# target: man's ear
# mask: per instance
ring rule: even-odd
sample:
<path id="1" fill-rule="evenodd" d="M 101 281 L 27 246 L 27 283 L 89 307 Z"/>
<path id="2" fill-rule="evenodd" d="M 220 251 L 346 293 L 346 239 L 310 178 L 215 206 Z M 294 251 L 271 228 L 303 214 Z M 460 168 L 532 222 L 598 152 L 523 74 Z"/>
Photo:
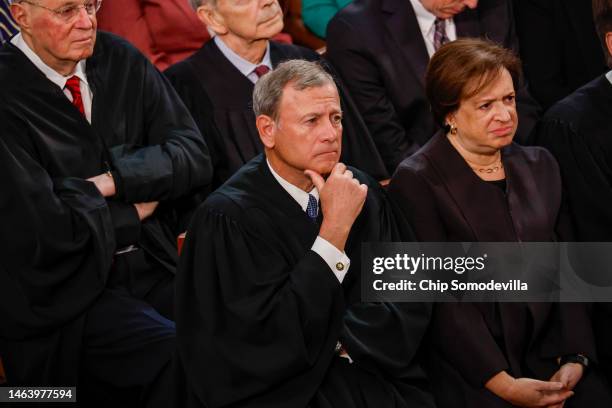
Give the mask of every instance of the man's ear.
<path id="1" fill-rule="evenodd" d="M 608 60 L 612 60 L 612 32 L 607 32 L 605 36 L 605 40 L 608 53 Z"/>
<path id="2" fill-rule="evenodd" d="M 29 31 L 30 25 L 30 17 L 28 12 L 22 4 L 14 3 L 10 5 L 10 10 L 13 18 L 22 31 Z"/>
<path id="3" fill-rule="evenodd" d="M 206 4 L 199 7 L 196 11 L 198 18 L 205 24 L 207 28 L 213 31 L 218 35 L 223 35 L 227 33 L 228 29 L 226 25 L 223 17 L 218 11 L 217 7 L 209 4 Z"/>
<path id="4" fill-rule="evenodd" d="M 275 140 L 277 129 L 278 129 L 274 119 L 269 116 L 263 114 L 256 117 L 256 126 L 258 130 L 259 135 L 263 145 L 269 149 L 273 149 L 275 145 Z"/>

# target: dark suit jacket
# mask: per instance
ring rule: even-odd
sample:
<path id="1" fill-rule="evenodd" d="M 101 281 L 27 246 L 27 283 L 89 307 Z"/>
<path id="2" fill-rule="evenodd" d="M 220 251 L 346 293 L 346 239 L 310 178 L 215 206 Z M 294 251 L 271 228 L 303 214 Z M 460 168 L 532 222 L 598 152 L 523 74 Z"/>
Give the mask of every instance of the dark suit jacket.
<path id="1" fill-rule="evenodd" d="M 529 82 L 531 93 L 545 109 L 583 85 L 607 71 L 605 57 L 594 26 L 590 1 L 562 0 L 514 0 L 515 17 L 517 34 L 521 43 L 520 52 L 526 76 Z"/>
<path id="2" fill-rule="evenodd" d="M 389 172 L 393 171 L 402 159 L 412 154 L 434 134 L 437 128 L 433 120 L 424 89 L 424 78 L 429 56 L 413 9 L 408 0 L 357 0 L 337 14 L 328 26 L 327 43 L 327 56 L 347 84 L 377 145 Z M 518 49 L 510 0 L 481 0 L 475 10 L 467 9 L 454 18 L 458 37 L 486 37 L 514 50 Z M 524 88 L 519 92 L 518 105 L 520 120 L 518 140 L 523 141 L 535 123 L 539 108 Z"/>
<path id="3" fill-rule="evenodd" d="M 507 185 L 505 194 L 499 187 L 481 180 L 468 166 L 443 133 L 439 133 L 417 153 L 401 162 L 389 186 L 389 194 L 412 223 L 419 241 L 550 241 L 554 239 L 554 231 L 561 200 L 561 183 L 558 166 L 550 153 L 543 148 L 523 147 L 513 144 L 501 150 Z M 557 369 L 554 357 L 580 351 L 595 355 L 593 338 L 586 311 L 582 306 L 570 307 L 545 303 L 442 303 L 435 306 L 431 330 L 431 383 L 444 384 L 444 388 L 436 392 L 436 401 L 439 407 L 489 407 L 506 406 L 504 402 L 482 387 L 493 376 L 503 370 L 516 377 L 528 376 L 547 380 Z"/>

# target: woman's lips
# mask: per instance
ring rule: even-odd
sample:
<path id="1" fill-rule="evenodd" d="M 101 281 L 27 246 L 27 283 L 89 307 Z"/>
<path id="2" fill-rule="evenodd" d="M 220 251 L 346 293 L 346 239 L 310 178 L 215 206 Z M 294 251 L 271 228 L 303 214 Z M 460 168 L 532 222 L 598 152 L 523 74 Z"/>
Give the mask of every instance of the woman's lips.
<path id="1" fill-rule="evenodd" d="M 508 126 L 506 127 L 498 128 L 491 131 L 491 132 L 497 136 L 503 136 L 507 135 L 513 131 L 513 126 Z"/>

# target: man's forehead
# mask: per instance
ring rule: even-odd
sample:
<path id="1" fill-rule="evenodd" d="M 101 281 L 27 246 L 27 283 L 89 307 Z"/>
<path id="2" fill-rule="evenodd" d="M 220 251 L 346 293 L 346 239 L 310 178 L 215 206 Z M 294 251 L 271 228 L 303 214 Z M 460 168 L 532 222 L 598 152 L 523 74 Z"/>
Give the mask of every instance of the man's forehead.
<path id="1" fill-rule="evenodd" d="M 340 100 L 338 92 L 334 84 L 328 83 L 303 89 L 297 89 L 293 84 L 289 83 L 284 87 L 281 101 L 281 105 L 291 105 L 292 110 L 303 111 L 308 110 L 317 105 L 334 103 L 337 104 L 339 109 Z"/>
<path id="2" fill-rule="evenodd" d="M 74 5 L 81 4 L 85 1 L 83 0 L 35 0 L 34 2 L 43 6 L 53 9 L 68 5 Z"/>

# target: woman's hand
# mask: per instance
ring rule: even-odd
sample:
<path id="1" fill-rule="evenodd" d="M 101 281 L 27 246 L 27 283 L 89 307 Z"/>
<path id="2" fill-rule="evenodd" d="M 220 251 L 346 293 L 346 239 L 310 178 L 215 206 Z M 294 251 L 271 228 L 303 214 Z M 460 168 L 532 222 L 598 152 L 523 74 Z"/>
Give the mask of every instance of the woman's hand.
<path id="1" fill-rule="evenodd" d="M 559 369 L 551 378 L 550 381 L 562 383 L 567 390 L 572 390 L 580 380 L 584 374 L 584 370 L 583 366 L 577 363 L 567 363 L 562 366 Z M 563 408 L 565 402 L 561 402 L 561 403 L 549 406 L 548 408 Z"/>
<path id="2" fill-rule="evenodd" d="M 573 395 L 573 391 L 566 389 L 563 383 L 558 381 L 542 381 L 529 378 L 520 378 L 516 379 L 512 377 L 504 371 L 502 371 L 490 379 L 484 386 L 498 396 L 514 405 L 522 407 L 547 407 L 562 404 L 565 400 Z"/>

